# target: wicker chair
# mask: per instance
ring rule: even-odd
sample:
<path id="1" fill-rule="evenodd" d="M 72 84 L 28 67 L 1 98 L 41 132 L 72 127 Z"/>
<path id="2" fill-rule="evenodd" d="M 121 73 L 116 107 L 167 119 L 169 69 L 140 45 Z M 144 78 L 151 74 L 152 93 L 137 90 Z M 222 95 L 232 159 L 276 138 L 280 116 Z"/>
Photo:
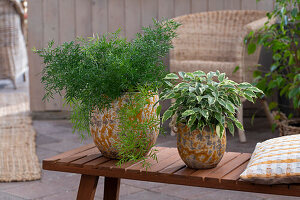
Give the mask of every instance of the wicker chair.
<path id="1" fill-rule="evenodd" d="M 229 78 L 237 82 L 252 82 L 252 74 L 255 69 L 253 66 L 257 65 L 260 52 L 260 48 L 253 54 L 249 56 L 247 53 L 246 45 L 244 45 L 244 38 L 250 31 L 259 29 L 267 21 L 266 12 L 262 11 L 235 11 L 220 11 L 204 12 L 177 17 L 175 20 L 183 24 L 178 30 L 178 37 L 173 40 L 174 48 L 170 53 L 170 72 L 186 71 L 193 72 L 191 71 L 201 70 L 206 72 L 219 70 L 221 72 L 225 72 Z M 246 142 L 246 138 L 243 131 L 239 131 L 240 142 Z M 243 109 L 239 107 L 238 119 L 243 123 Z M 237 66 L 241 67 L 236 73 L 232 73 Z"/>
<path id="2" fill-rule="evenodd" d="M 0 3 L 0 79 L 10 79 L 13 83 L 16 89 L 16 80 L 20 75 L 24 75 L 26 70 L 28 69 L 27 52 L 24 37 L 22 33 L 22 24 L 24 15 L 22 7 L 20 2 L 16 0 L 1 0 Z"/>

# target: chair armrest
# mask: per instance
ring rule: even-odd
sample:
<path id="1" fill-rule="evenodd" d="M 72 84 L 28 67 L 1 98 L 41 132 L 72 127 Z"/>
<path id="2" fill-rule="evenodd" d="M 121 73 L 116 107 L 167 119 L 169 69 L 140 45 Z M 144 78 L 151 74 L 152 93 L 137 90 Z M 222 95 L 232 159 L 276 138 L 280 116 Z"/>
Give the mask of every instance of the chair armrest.
<path id="1" fill-rule="evenodd" d="M 264 17 L 264 18 L 259 19 L 255 21 L 249 23 L 244 26 L 245 30 L 249 33 L 251 31 L 257 32 L 255 31 L 257 31 L 264 26 L 267 21 L 268 23 L 268 17 Z M 269 21 L 268 25 L 271 25 L 275 23 L 277 21 L 275 20 L 277 19 L 273 18 Z"/>
<path id="2" fill-rule="evenodd" d="M 259 30 L 259 29 L 263 27 L 268 20 L 268 17 L 264 17 L 264 18 L 259 19 L 250 23 L 247 24 L 243 27 L 248 31 L 246 32 L 254 31 L 254 32 Z"/>
<path id="3" fill-rule="evenodd" d="M 20 17 L 21 21 L 21 28 L 24 35 L 24 23 L 25 17 L 24 15 L 25 13 L 21 3 L 19 1 L 15 0 L 9 0 L 10 2 L 13 6 L 16 12 Z"/>

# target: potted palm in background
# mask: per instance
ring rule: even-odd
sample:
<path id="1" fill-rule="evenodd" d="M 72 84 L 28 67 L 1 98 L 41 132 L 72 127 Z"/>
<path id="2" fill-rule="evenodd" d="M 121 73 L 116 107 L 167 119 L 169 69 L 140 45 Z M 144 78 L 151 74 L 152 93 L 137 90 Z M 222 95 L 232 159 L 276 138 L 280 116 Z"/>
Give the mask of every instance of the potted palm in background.
<path id="1" fill-rule="evenodd" d="M 299 46 L 300 32 L 300 2 L 297 0 L 276 0 L 274 10 L 267 14 L 269 20 L 262 28 L 255 32 L 251 32 L 245 40 L 248 44 L 248 53 L 251 54 L 255 52 L 257 44 L 262 45 L 271 50 L 273 54 L 273 63 L 268 71 L 264 72 L 260 67 L 254 72 L 254 81 L 257 87 L 264 91 L 267 96 L 271 96 L 275 93 L 279 94 L 278 101 L 269 102 L 269 110 L 276 110 L 273 114 L 275 121 L 280 128 L 281 135 L 300 133 L 300 119 L 289 120 L 295 116 L 299 116 L 300 112 L 300 50 Z M 277 23 L 271 23 L 275 19 Z"/>
<path id="2" fill-rule="evenodd" d="M 227 78 L 224 73 L 216 72 L 210 72 L 206 74 L 202 71 L 196 71 L 192 73 L 179 72 L 178 75 L 173 73 L 168 74 L 165 78 L 165 84 L 164 89 L 160 95 L 160 100 L 175 99 L 169 108 L 164 112 L 162 120 L 163 122 L 172 117 L 172 121 L 174 132 L 178 132 L 177 139 L 177 148 L 182 159 L 188 167 L 199 169 L 215 167 L 220 161 L 226 149 L 226 140 L 225 127 L 234 135 L 234 126 L 243 129 L 242 124 L 236 119 L 235 114 L 238 108 L 241 104 L 240 98 L 245 98 L 252 102 L 257 96 L 257 94 L 262 94 L 262 91 L 248 83 L 237 83 Z"/>
<path id="3" fill-rule="evenodd" d="M 106 34 L 101 37 L 97 36 L 85 39 L 80 38 L 75 41 L 69 42 L 56 47 L 53 46 L 54 42 L 50 42 L 48 48 L 34 51 L 43 58 L 45 65 L 42 78 L 46 93 L 43 99 L 50 99 L 55 92 L 64 96 L 66 103 L 70 105 L 72 109 L 71 120 L 74 128 L 82 138 L 92 135 L 96 145 L 103 155 L 112 158 L 119 158 L 121 162 L 143 160 L 155 142 L 158 135 L 160 119 L 156 114 L 156 109 L 153 105 L 158 99 L 157 92 L 166 73 L 162 59 L 172 47 L 171 41 L 176 35 L 175 31 L 180 24 L 172 20 L 164 21 L 153 21 L 153 25 L 142 29 L 142 33 L 138 33 L 131 42 L 119 36 L 120 31 Z M 155 151 L 150 151 L 149 156 L 156 159 Z"/>

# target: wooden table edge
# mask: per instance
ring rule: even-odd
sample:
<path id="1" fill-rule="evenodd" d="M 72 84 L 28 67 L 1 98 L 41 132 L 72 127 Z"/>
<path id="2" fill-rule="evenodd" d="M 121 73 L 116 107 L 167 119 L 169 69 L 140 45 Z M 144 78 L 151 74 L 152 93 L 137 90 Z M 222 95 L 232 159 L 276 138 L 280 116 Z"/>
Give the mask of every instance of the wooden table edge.
<path id="1" fill-rule="evenodd" d="M 223 183 L 218 180 L 211 179 L 204 181 L 201 177 L 198 181 L 194 179 L 190 179 L 186 176 L 175 176 L 172 174 L 160 174 L 150 173 L 145 176 L 145 172 L 132 172 L 109 169 L 90 169 L 80 168 L 72 166 L 67 166 L 51 164 L 43 162 L 43 169 L 46 170 L 64 172 L 81 174 L 82 175 L 99 176 L 115 178 L 122 179 L 127 179 L 143 181 L 171 184 L 191 186 L 209 188 L 230 190 L 239 191 L 259 193 L 280 195 L 300 197 L 300 191 L 290 190 L 288 187 L 277 190 L 272 189 L 272 186 L 268 185 L 261 185 L 244 182 L 240 185 L 238 181 L 227 181 Z"/>

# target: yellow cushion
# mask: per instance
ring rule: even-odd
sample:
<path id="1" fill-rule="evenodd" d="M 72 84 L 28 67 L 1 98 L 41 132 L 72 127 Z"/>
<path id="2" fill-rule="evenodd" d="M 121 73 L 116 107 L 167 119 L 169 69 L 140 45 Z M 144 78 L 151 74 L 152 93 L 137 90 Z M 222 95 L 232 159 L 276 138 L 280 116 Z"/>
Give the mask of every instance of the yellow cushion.
<path id="1" fill-rule="evenodd" d="M 243 180 L 248 181 L 259 184 L 263 184 L 300 183 L 300 134 L 297 135 L 285 136 L 272 139 L 257 144 L 253 154 L 250 160 L 246 169 L 240 176 Z"/>

